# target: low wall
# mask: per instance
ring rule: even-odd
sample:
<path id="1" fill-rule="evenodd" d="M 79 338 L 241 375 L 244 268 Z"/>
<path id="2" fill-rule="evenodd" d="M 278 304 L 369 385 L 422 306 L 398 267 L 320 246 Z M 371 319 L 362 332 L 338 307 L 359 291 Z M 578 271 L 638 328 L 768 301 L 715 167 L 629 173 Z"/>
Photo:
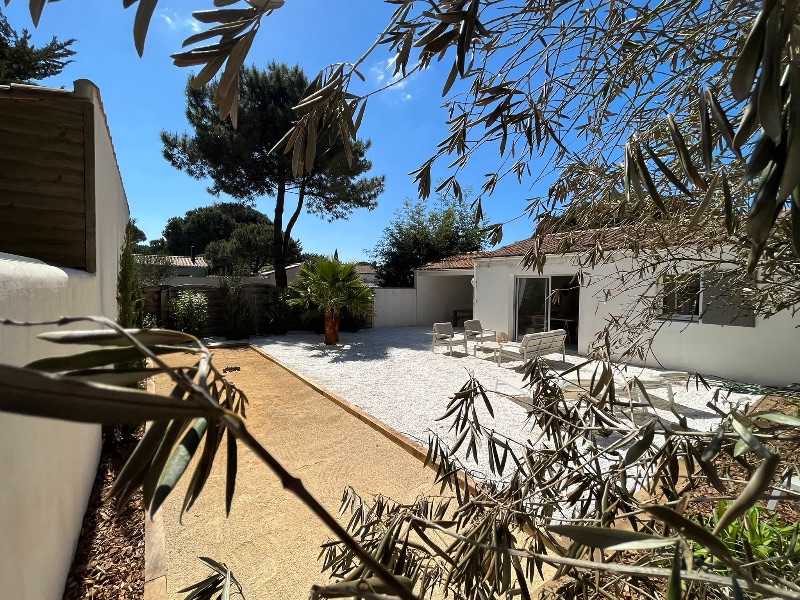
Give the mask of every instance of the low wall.
<path id="1" fill-rule="evenodd" d="M 407 326 L 417 325 L 416 296 L 416 288 L 373 288 L 375 304 L 375 315 L 373 321 L 373 328 Z"/>
<path id="2" fill-rule="evenodd" d="M 101 447 L 100 425 L 85 425 L 45 419 L 2 414 L 0 421 L 0 539 L 7 550 L 0 564 L 0 588 L 18 600 L 61 600 L 94 479 Z M 0 316 L 20 321 L 44 321 L 66 316 L 97 315 L 116 318 L 116 284 L 119 253 L 129 215 L 125 195 L 97 89 L 89 82 L 76 82 L 76 89 L 94 105 L 94 177 L 89 183 L 96 197 L 96 254 L 90 258 L 97 264 L 94 273 L 72 268 L 62 268 L 34 259 L 0 252 Z M 20 327 L 0 326 L 0 363 L 22 366 L 35 359 L 72 352 L 75 348 L 36 340 L 36 334 L 54 327 Z M 94 229 L 94 218 L 86 229 Z"/>

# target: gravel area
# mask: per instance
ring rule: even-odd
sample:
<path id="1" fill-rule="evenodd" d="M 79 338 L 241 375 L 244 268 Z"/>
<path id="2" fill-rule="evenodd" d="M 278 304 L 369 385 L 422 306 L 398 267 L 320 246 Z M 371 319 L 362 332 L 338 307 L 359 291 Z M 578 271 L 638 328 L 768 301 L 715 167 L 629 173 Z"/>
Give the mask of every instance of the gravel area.
<path id="1" fill-rule="evenodd" d="M 431 330 L 425 326 L 363 330 L 357 333 L 341 332 L 339 346 L 325 346 L 321 336 L 308 332 L 293 332 L 283 336 L 252 338 L 250 343 L 408 436 L 426 444 L 431 432 L 452 443 L 455 438 L 449 431 L 451 420 L 437 421 L 444 413 L 450 398 L 468 379 L 471 371 L 490 393 L 490 398 L 494 411 L 493 419 L 481 402 L 477 406 L 480 423 L 521 443 L 536 436 L 524 407 L 524 396 L 530 396 L 523 383 L 523 362 L 504 358 L 501 365 L 495 364 L 492 352 L 473 354 L 473 344 L 469 343 L 469 354 L 461 347 L 448 356 L 447 349 L 440 346 L 431 352 Z M 618 365 L 621 375 L 630 379 L 636 376 L 643 382 L 660 415 L 671 422 L 676 420 L 668 408 L 668 384 L 673 389 L 675 408 L 687 417 L 689 426 L 701 430 L 715 429 L 719 422 L 718 416 L 706 406 L 716 390 L 687 384 L 688 373 Z M 545 357 L 554 369 L 561 371 L 585 361 L 584 357 L 568 354 L 564 362 L 558 352 Z M 731 403 L 753 403 L 760 395 L 721 392 L 720 397 Z M 591 378 L 595 365 L 591 363 L 568 376 L 586 382 Z M 478 472 L 489 476 L 488 459 L 479 455 Z M 639 413 L 634 419 L 648 419 L 648 415 Z"/>

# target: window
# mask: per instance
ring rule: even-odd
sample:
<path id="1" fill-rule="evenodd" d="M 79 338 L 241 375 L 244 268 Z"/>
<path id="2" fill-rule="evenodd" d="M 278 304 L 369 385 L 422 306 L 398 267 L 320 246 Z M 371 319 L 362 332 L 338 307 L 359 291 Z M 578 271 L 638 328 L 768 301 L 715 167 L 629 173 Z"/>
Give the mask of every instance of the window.
<path id="1" fill-rule="evenodd" d="M 662 318 L 677 320 L 690 320 L 695 321 L 699 320 L 700 294 L 701 286 L 699 278 L 695 277 L 678 276 L 665 281 L 662 310 Z"/>

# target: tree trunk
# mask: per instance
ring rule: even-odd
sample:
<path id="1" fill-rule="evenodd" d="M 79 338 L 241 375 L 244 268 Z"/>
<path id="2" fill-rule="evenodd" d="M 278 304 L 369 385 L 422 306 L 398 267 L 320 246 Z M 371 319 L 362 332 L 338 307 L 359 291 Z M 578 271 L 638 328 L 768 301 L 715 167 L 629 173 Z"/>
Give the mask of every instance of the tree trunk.
<path id="1" fill-rule="evenodd" d="M 338 310 L 334 310 L 328 307 L 324 309 L 325 329 L 325 336 L 324 340 L 326 345 L 334 345 L 338 343 L 339 339 L 338 333 L 340 317 Z"/>
<path id="2" fill-rule="evenodd" d="M 287 287 L 288 283 L 286 271 L 286 266 L 284 246 L 284 237 L 282 217 L 283 216 L 286 187 L 285 182 L 281 181 L 278 186 L 276 201 L 274 218 L 273 247 L 273 256 L 276 286 L 283 289 Z"/>

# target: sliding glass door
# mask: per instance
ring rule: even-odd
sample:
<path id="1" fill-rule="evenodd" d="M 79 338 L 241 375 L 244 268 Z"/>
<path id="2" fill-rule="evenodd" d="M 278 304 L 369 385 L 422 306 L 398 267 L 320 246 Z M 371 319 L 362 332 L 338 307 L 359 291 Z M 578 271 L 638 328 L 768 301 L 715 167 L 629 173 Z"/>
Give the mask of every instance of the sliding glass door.
<path id="1" fill-rule="evenodd" d="M 545 331 L 549 331 L 549 309 L 550 279 L 546 277 L 517 277 L 515 281 L 515 326 L 516 340 L 520 340 L 524 334 Z"/>

